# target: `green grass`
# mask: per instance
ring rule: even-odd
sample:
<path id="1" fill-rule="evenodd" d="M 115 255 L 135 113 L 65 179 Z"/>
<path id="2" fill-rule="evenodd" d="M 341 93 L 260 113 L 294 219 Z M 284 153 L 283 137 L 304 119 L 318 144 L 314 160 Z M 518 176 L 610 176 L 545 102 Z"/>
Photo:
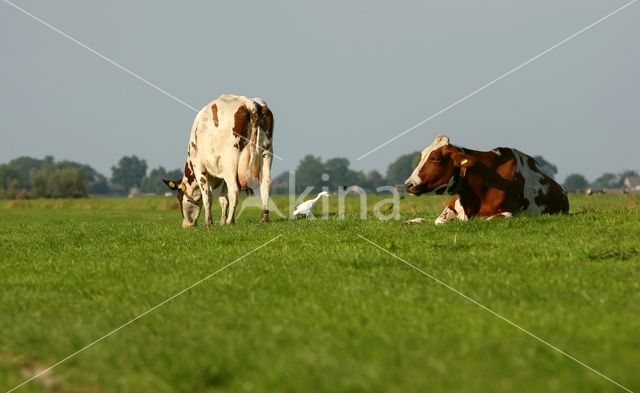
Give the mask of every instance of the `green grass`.
<path id="1" fill-rule="evenodd" d="M 346 220 L 337 219 L 335 198 L 329 220 L 274 220 L 265 226 L 258 223 L 259 209 L 247 210 L 234 226 L 183 230 L 172 199 L 159 198 L 0 202 L 0 391 L 6 391 L 161 302 L 277 236 L 283 236 L 53 369 L 48 375 L 23 386 L 16 392 L 266 392 L 406 391 L 507 392 L 618 392 L 622 389 L 359 238 L 360 234 L 634 391 L 640 391 L 640 196 L 572 197 L 572 214 L 433 225 L 406 226 L 400 221 L 359 220 L 355 198 L 349 198 Z M 447 200 L 441 197 L 403 198 L 402 219 L 423 216 L 433 221 Z M 370 208 L 380 197 L 369 200 Z"/>

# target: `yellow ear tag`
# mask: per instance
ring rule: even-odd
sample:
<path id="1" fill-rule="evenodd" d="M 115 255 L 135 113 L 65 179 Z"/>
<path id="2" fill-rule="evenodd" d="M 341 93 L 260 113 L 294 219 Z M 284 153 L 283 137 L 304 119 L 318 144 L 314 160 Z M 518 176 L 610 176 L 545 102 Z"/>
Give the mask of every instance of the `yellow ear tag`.
<path id="1" fill-rule="evenodd" d="M 468 163 L 468 159 L 464 158 L 465 159 L 461 160 L 460 165 L 463 166 Z"/>
<path id="2" fill-rule="evenodd" d="M 184 192 L 186 192 L 186 184 L 182 183 L 180 188 L 182 188 L 180 189 Z"/>

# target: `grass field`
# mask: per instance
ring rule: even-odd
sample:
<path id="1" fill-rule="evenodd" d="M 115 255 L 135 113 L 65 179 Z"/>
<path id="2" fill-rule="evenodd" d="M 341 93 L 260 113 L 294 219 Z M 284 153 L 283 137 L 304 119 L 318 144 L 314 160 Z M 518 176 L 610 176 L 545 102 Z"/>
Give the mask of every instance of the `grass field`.
<path id="1" fill-rule="evenodd" d="M 419 392 L 621 392 L 626 391 L 364 240 L 361 235 L 560 349 L 632 391 L 640 391 L 640 195 L 572 197 L 572 214 L 459 223 L 408 226 L 399 221 L 359 220 L 353 197 L 345 220 L 274 220 L 266 225 L 258 223 L 259 209 L 244 212 L 236 226 L 182 230 L 173 198 L 95 199 L 67 201 L 2 201 L 0 209 L 0 391 L 6 391 L 234 261 L 232 265 L 16 390 L 20 392 L 336 392 L 340 391 Z M 403 198 L 402 219 L 423 216 L 434 220 L 445 202 L 440 197 Z M 241 259 L 247 253 L 272 240 L 268 245 Z"/>

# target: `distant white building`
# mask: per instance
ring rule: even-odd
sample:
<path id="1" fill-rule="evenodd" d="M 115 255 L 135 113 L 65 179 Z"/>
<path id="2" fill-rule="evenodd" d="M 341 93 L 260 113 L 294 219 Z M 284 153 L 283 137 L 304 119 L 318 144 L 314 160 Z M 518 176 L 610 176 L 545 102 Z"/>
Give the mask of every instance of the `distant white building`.
<path id="1" fill-rule="evenodd" d="M 623 188 L 630 191 L 640 191 L 640 176 L 631 176 L 625 178 L 623 184 Z"/>

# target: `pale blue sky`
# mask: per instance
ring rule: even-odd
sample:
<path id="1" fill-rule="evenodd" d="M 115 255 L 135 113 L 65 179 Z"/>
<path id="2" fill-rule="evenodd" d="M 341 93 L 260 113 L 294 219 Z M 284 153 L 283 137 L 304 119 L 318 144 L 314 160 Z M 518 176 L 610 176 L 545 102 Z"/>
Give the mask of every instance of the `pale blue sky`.
<path id="1" fill-rule="evenodd" d="M 525 1 L 415 1 L 263 2 L 137 2 L 35 1 L 15 0 L 14 3 L 198 109 L 224 92 L 263 97 L 276 115 L 275 153 L 285 160 L 274 162 L 274 173 L 294 168 L 303 156 L 310 153 L 325 158 L 348 157 L 355 169 L 384 171 L 397 156 L 424 148 L 437 133 L 447 133 L 455 144 L 483 150 L 499 146 L 514 146 L 532 155 L 540 154 L 559 167 L 561 181 L 568 173 L 579 172 L 592 179 L 605 171 L 640 170 L 640 3 L 636 3 L 366 158 L 356 161 L 361 155 L 627 3 L 619 0 Z M 24 155 L 40 158 L 48 154 L 89 164 L 110 177 L 110 167 L 123 155 L 137 154 L 151 166 L 181 167 L 184 161 L 189 130 L 195 113 L 8 5 L 0 1 L 0 163 Z"/>

